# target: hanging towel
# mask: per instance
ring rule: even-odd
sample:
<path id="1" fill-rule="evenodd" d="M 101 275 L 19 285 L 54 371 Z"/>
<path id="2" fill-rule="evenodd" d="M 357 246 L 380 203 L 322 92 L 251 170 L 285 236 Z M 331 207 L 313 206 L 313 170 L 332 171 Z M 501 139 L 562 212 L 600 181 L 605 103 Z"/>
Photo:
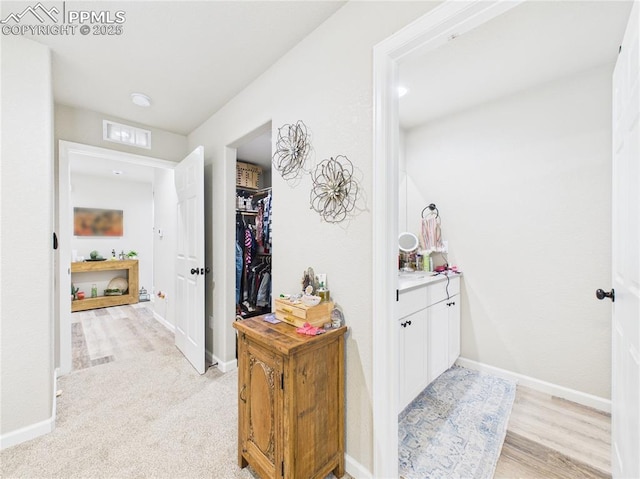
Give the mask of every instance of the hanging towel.
<path id="1" fill-rule="evenodd" d="M 434 215 L 430 215 L 421 220 L 421 231 L 420 240 L 422 249 L 429 251 L 441 251 L 443 246 L 441 237 L 440 218 Z"/>

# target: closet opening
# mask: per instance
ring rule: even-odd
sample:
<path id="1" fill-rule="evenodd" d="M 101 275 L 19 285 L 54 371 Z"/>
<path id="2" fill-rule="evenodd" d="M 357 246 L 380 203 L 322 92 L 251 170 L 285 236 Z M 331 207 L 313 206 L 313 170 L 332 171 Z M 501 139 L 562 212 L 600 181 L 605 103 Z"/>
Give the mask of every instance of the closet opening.
<path id="1" fill-rule="evenodd" d="M 235 319 L 240 320 L 271 312 L 272 298 L 271 254 L 273 245 L 271 230 L 272 209 L 271 154 L 271 128 L 258 136 L 238 146 L 236 158 L 235 241 Z"/>

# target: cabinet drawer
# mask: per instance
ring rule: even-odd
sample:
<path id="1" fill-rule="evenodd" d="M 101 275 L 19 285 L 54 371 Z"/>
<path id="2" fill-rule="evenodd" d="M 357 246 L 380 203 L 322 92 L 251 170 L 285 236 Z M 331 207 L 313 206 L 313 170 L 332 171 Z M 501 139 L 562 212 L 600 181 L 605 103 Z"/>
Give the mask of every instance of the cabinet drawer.
<path id="1" fill-rule="evenodd" d="M 307 306 L 301 303 L 292 303 L 287 300 L 279 298 L 275 300 L 276 318 L 294 325 L 300 327 L 307 322 L 313 326 L 321 326 L 331 320 L 331 313 L 333 309 L 334 303 L 330 301 L 319 304 L 315 306 Z"/>
<path id="2" fill-rule="evenodd" d="M 457 276 L 453 277 L 449 277 L 449 281 L 445 280 L 432 284 L 427 288 L 428 292 L 428 305 L 430 306 L 440 302 L 456 295 L 460 293 L 460 278 Z"/>
<path id="3" fill-rule="evenodd" d="M 416 288 L 400 292 L 399 295 L 399 300 L 396 304 L 396 318 L 399 319 L 416 312 L 427 307 L 428 303 L 427 287 L 421 286 Z"/>

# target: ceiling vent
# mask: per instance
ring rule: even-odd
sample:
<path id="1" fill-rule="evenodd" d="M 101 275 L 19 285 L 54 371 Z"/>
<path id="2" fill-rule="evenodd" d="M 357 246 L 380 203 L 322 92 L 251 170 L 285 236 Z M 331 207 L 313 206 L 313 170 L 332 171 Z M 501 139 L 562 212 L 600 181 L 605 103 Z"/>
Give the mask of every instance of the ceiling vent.
<path id="1" fill-rule="evenodd" d="M 151 131 L 114 122 L 107 120 L 103 120 L 103 140 L 147 149 L 151 149 Z"/>

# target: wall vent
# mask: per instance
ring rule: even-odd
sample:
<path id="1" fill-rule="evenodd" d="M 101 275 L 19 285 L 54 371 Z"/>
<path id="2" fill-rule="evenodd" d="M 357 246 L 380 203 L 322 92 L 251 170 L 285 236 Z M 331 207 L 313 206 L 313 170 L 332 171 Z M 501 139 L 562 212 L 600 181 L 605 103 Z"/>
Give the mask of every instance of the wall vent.
<path id="1" fill-rule="evenodd" d="M 151 131 L 122 124 L 107 120 L 103 120 L 103 140 L 141 148 L 150 149 L 151 147 Z"/>

